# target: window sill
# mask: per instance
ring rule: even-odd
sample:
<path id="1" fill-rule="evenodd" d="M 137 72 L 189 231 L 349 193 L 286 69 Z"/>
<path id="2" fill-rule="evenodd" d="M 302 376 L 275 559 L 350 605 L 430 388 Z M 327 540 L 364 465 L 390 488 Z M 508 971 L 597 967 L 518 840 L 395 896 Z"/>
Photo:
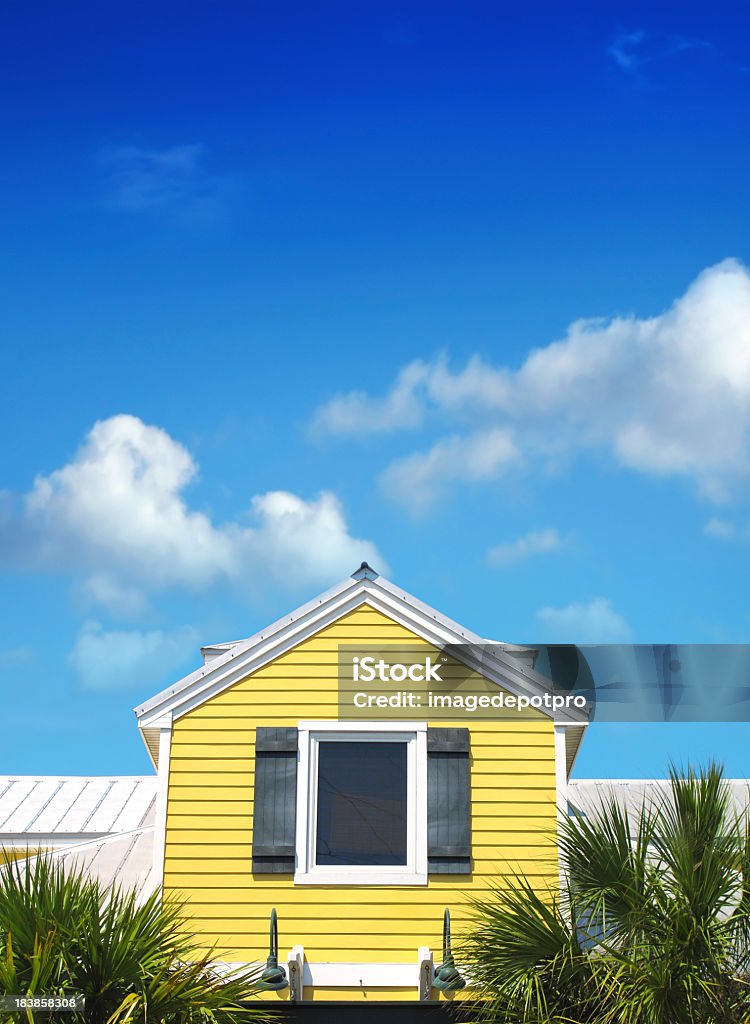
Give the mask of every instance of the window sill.
<path id="1" fill-rule="evenodd" d="M 416 886 L 426 886 L 428 882 L 427 874 L 419 874 L 406 869 L 394 871 L 390 871 L 383 869 L 344 869 L 336 868 L 329 871 L 318 869 L 306 872 L 296 872 L 294 876 L 294 885 L 302 885 L 339 886 L 343 885 Z"/>

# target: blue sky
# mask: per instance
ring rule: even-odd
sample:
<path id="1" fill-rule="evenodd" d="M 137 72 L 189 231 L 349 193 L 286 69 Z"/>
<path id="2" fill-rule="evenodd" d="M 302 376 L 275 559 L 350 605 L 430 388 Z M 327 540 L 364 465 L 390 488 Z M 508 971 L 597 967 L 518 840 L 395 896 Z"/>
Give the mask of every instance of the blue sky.
<path id="1" fill-rule="evenodd" d="M 514 642 L 749 642 L 750 295 L 748 213 L 750 74 L 743 5 L 440 3 L 277 3 L 34 6 L 4 15 L 2 219 L 3 445 L 0 505 L 0 684 L 5 695 L 4 773 L 138 773 L 150 770 L 130 709 L 196 665 L 199 644 L 244 637 L 347 574 L 365 557 L 410 591 L 484 635 Z M 594 726 L 576 768 L 579 777 L 663 775 L 670 759 L 719 757 L 733 776 L 748 776 L 748 726 Z"/>

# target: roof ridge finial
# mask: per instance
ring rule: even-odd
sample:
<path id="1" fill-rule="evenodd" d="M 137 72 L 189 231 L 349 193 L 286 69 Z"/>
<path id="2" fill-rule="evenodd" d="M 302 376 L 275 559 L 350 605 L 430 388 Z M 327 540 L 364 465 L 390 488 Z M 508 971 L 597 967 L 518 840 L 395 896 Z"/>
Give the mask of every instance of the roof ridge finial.
<path id="1" fill-rule="evenodd" d="M 378 573 L 365 561 L 363 561 L 358 569 L 352 574 L 352 578 L 356 580 L 361 580 L 365 579 L 374 580 L 378 577 Z"/>

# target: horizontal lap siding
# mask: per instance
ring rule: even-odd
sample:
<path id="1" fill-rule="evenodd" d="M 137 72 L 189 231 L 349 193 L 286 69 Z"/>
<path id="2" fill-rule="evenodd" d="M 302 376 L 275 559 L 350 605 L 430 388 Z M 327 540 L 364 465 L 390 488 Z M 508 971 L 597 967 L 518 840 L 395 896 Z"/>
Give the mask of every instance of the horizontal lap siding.
<path id="1" fill-rule="evenodd" d="M 364 986 L 362 988 L 346 987 L 335 988 L 318 986 L 305 986 L 303 996 L 304 1000 L 357 1001 L 401 1001 L 414 999 L 414 989 L 398 988 L 375 988 Z"/>
<path id="2" fill-rule="evenodd" d="M 303 719 L 337 720 L 338 643 L 421 643 L 412 633 L 373 610 L 359 609 L 174 723 L 171 751 L 164 887 L 187 899 L 195 933 L 228 960 L 264 960 L 267 953 L 268 917 L 272 906 L 278 911 L 281 954 L 300 942 L 311 962 L 416 962 L 418 946 L 429 945 L 438 957 L 442 942 L 442 911 L 450 905 L 456 935 L 466 924 L 466 897 L 486 894 L 493 885 L 508 883 L 515 872 L 522 872 L 542 887 L 554 882 L 557 872 L 552 838 L 555 822 L 555 775 L 553 727 L 548 719 L 478 723 L 476 727 L 465 719 L 451 724 L 471 727 L 472 834 L 474 873 L 466 876 L 432 876 L 427 887 L 295 887 L 289 876 L 252 875 L 251 868 L 255 726 L 294 725 Z"/>

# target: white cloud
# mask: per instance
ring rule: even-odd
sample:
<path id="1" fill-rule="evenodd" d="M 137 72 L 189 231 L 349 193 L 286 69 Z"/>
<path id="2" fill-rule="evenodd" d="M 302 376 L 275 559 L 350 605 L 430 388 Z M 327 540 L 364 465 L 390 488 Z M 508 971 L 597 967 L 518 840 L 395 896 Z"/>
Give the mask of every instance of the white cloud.
<path id="1" fill-rule="evenodd" d="M 230 177 L 211 174 L 205 168 L 205 150 L 201 144 L 186 144 L 159 149 L 131 146 L 107 149 L 100 154 L 101 162 L 107 170 L 106 193 L 106 205 L 120 211 L 137 213 L 158 211 L 173 215 L 179 219 L 189 223 L 213 222 L 223 215 L 226 202 L 237 189 L 237 182 Z"/>
<path id="2" fill-rule="evenodd" d="M 32 488 L 15 509 L 6 494 L 3 547 L 24 565 L 84 574 L 83 593 L 114 611 L 137 612 L 145 592 L 171 587 L 202 589 L 218 583 L 257 593 L 271 582 L 292 590 L 331 581 L 352 571 L 363 559 L 380 568 L 386 565 L 372 542 L 352 537 L 338 499 L 327 491 L 308 501 L 288 492 L 275 491 L 253 497 L 243 519 L 217 525 L 207 513 L 190 507 L 183 493 L 197 474 L 197 466 L 187 449 L 160 428 L 147 425 L 135 416 L 119 415 L 95 424 L 75 457 L 61 468 L 37 477 Z"/>
<path id="3" fill-rule="evenodd" d="M 139 587 L 125 584 L 112 575 L 105 573 L 96 573 L 83 581 L 79 591 L 85 602 L 101 606 L 118 615 L 129 617 L 136 616 L 145 609 L 146 602 L 144 593 Z"/>
<path id="4" fill-rule="evenodd" d="M 419 360 L 407 365 L 399 372 L 392 388 L 383 399 L 372 398 L 362 391 L 356 391 L 335 397 L 319 409 L 313 421 L 312 432 L 316 435 L 327 434 L 340 435 L 383 433 L 419 426 L 423 416 L 423 404 L 416 394 L 418 388 L 429 377 L 430 367 Z"/>
<path id="5" fill-rule="evenodd" d="M 630 638 L 631 630 L 625 618 L 613 608 L 608 598 L 597 597 L 585 604 L 576 603 L 560 608 L 544 607 L 537 612 L 537 617 L 545 628 L 544 641 L 550 643 L 617 643 L 625 641 Z"/>
<path id="6" fill-rule="evenodd" d="M 608 49 L 608 53 L 619 67 L 626 71 L 631 71 L 638 67 L 642 59 L 639 48 L 646 38 L 645 32 L 640 31 L 618 33 Z"/>
<path id="7" fill-rule="evenodd" d="M 730 522 L 717 517 L 714 517 L 708 521 L 704 527 L 704 533 L 709 536 L 724 540 L 731 540 L 736 537 L 737 531 L 734 525 Z"/>
<path id="8" fill-rule="evenodd" d="M 473 483 L 492 479 L 508 469 L 518 458 L 518 453 L 509 431 L 499 428 L 476 433 L 467 437 L 455 436 L 444 438 L 426 453 L 418 453 L 392 463 L 381 477 L 380 482 L 384 492 L 416 513 L 421 512 L 434 502 L 446 486 L 453 483 Z"/>
<path id="9" fill-rule="evenodd" d="M 180 666 L 194 660 L 195 648 L 198 644 L 196 631 L 190 627 L 167 632 L 161 631 L 117 630 L 105 631 L 97 622 L 89 622 L 83 626 L 69 655 L 69 661 L 83 686 L 95 690 L 107 690 L 138 686 L 155 689 L 164 685 Z"/>
<path id="10" fill-rule="evenodd" d="M 358 434 L 382 431 L 396 392 L 399 405 L 417 409 L 440 425 L 481 423 L 480 432 L 457 438 L 454 430 L 425 453 L 415 453 L 386 470 L 385 479 L 405 484 L 408 470 L 417 470 L 422 486 L 436 496 L 447 482 L 471 478 L 455 469 L 456 455 L 464 442 L 478 459 L 482 435 L 491 447 L 502 430 L 508 449 L 513 448 L 527 463 L 535 459 L 545 464 L 588 450 L 605 450 L 618 465 L 649 475 L 690 477 L 709 498 L 723 499 L 750 470 L 750 273 L 740 262 L 730 259 L 704 270 L 669 310 L 649 318 L 580 319 L 571 324 L 563 338 L 530 352 L 518 370 L 490 364 L 476 355 L 462 368 L 452 372 L 445 359 L 410 364 L 399 373 L 393 389 L 382 399 L 356 393 L 335 398 L 336 408 L 346 407 Z M 332 405 L 317 412 L 317 424 L 329 422 Z M 406 485 L 390 488 L 395 497 L 409 496 Z M 504 472 L 507 459 L 496 460 L 496 473 Z M 339 433 L 345 429 L 344 418 L 337 420 Z"/>
<path id="11" fill-rule="evenodd" d="M 276 491 L 252 498 L 252 515 L 256 525 L 253 529 L 233 529 L 233 538 L 242 564 L 266 580 L 285 586 L 293 580 L 295 585 L 315 585 L 332 577 L 347 575 L 364 560 L 379 568 L 388 568 L 372 542 L 351 538 L 339 500 L 331 492 L 322 492 L 317 500 L 307 502 L 290 492 Z"/>
<path id="12" fill-rule="evenodd" d="M 643 83 L 647 82 L 642 72 L 647 65 L 654 65 L 678 57 L 682 57 L 691 52 L 712 50 L 712 46 L 707 40 L 663 33 L 650 33 L 640 30 L 617 33 L 607 51 L 619 68 Z"/>
<path id="13" fill-rule="evenodd" d="M 551 553 L 564 547 L 566 540 L 560 535 L 559 531 L 553 528 L 547 528 L 542 530 L 532 531 L 512 541 L 495 546 L 489 550 L 487 558 L 491 566 L 503 568 L 516 564 L 529 558 L 538 555 Z"/>

